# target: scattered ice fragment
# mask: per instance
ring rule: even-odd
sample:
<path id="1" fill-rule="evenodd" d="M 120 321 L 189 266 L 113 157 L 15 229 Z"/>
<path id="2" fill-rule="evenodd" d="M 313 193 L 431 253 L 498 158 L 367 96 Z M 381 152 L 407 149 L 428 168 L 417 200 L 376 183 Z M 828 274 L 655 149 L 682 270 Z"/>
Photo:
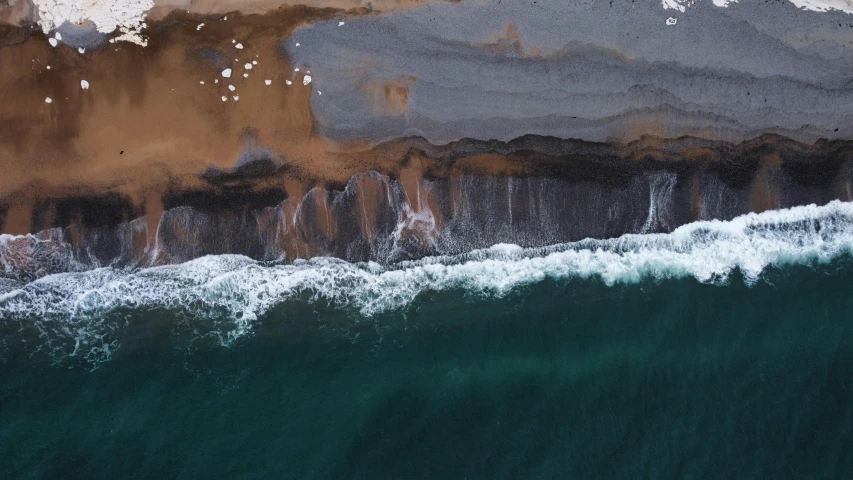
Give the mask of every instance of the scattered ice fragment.
<path id="1" fill-rule="evenodd" d="M 299 72 L 300 70 L 298 67 L 294 69 L 295 72 Z"/>
<path id="2" fill-rule="evenodd" d="M 673 9 L 677 10 L 681 12 L 685 12 L 685 6 L 681 4 L 686 2 L 684 0 L 662 0 L 662 4 L 664 9 Z"/>
<path id="3" fill-rule="evenodd" d="M 50 97 L 46 97 L 45 100 L 45 102 L 49 104 L 52 103 L 52 99 Z"/>
<path id="4" fill-rule="evenodd" d="M 677 18 L 673 17 L 670 17 L 666 19 L 666 25 L 670 26 L 675 25 L 676 25 L 677 21 Z"/>
<path id="5" fill-rule="evenodd" d="M 305 75 L 303 78 L 303 85 L 307 85 L 311 83 L 312 80 L 310 75 Z"/>
<path id="6" fill-rule="evenodd" d="M 340 21 L 338 24 L 339 27 L 345 25 L 345 22 L 344 21 Z"/>
<path id="7" fill-rule="evenodd" d="M 290 80 L 285 80 L 285 82 L 287 85 L 291 85 L 292 83 L 292 81 Z"/>
<path id="8" fill-rule="evenodd" d="M 257 61 L 255 60 L 253 60 L 252 63 L 253 65 L 257 65 Z"/>
<path id="9" fill-rule="evenodd" d="M 86 90 L 89 89 L 89 82 L 86 80 L 81 80 L 80 84 L 82 89 Z"/>
<path id="10" fill-rule="evenodd" d="M 237 43 L 235 46 L 236 49 L 243 49 L 243 47 L 242 43 Z"/>
<path id="11" fill-rule="evenodd" d="M 218 84 L 219 80 L 220 79 L 215 79 L 215 82 L 213 82 Z"/>
<path id="12" fill-rule="evenodd" d="M 271 85 L 272 81 L 270 79 L 266 79 L 265 82 L 266 85 Z"/>
<path id="13" fill-rule="evenodd" d="M 227 96 L 224 96 L 224 94 L 221 98 L 222 102 L 226 102 L 227 100 Z"/>
<path id="14" fill-rule="evenodd" d="M 318 92 L 318 95 L 322 95 L 322 92 L 318 90 L 317 94 Z"/>
<path id="15" fill-rule="evenodd" d="M 56 40 L 62 40 L 62 36 L 60 32 L 56 31 L 54 37 Z"/>
<path id="16" fill-rule="evenodd" d="M 309 74 L 312 72 L 309 70 L 307 70 L 306 73 Z"/>
<path id="17" fill-rule="evenodd" d="M 227 15 L 223 17 L 223 20 L 227 20 Z"/>
<path id="18" fill-rule="evenodd" d="M 232 96 L 232 97 L 234 101 L 238 101 L 239 99 L 239 95 L 236 95 Z"/>
<path id="19" fill-rule="evenodd" d="M 226 68 L 221 72 L 222 76 L 226 78 L 230 78 L 232 71 L 230 68 Z"/>
<path id="20" fill-rule="evenodd" d="M 230 84 L 229 83 L 228 88 L 231 91 L 235 91 L 236 87 Z"/>
<path id="21" fill-rule="evenodd" d="M 200 81 L 200 84 L 203 85 L 206 83 L 204 81 Z"/>
<path id="22" fill-rule="evenodd" d="M 245 63 L 244 68 L 248 70 L 251 70 L 253 67 L 252 63 Z"/>
<path id="23" fill-rule="evenodd" d="M 200 23 L 197 27 L 197 31 L 202 29 L 201 28 L 205 25 L 204 23 Z"/>
<path id="24" fill-rule="evenodd" d="M 51 69 L 51 66 L 49 65 L 48 64 L 46 68 L 49 70 Z"/>
<path id="25" fill-rule="evenodd" d="M 80 54 L 84 54 L 85 52 L 85 48 L 80 47 L 79 46 L 78 51 Z"/>
<path id="26" fill-rule="evenodd" d="M 298 42 L 294 44 L 296 45 L 294 46 L 299 47 L 300 45 L 300 43 Z"/>
<path id="27" fill-rule="evenodd" d="M 249 74 L 247 73 L 243 73 L 243 77 L 246 78 L 248 78 Z"/>
<path id="28" fill-rule="evenodd" d="M 56 47 L 58 45 L 58 41 L 54 38 L 51 38 L 47 40 L 52 47 Z"/>

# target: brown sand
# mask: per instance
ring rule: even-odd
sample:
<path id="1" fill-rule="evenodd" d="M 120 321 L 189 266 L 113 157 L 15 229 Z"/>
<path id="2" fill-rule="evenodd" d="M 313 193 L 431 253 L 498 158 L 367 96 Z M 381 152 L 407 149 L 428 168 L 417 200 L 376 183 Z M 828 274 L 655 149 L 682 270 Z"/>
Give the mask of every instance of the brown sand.
<path id="1" fill-rule="evenodd" d="M 40 197 L 72 194 L 71 190 L 118 191 L 144 204 L 150 196 L 159 197 L 170 182 L 190 182 L 210 164 L 228 170 L 240 152 L 240 134 L 247 128 L 253 128 L 261 144 L 283 155 L 295 169 L 311 171 L 313 176 L 344 181 L 359 168 L 342 162 L 333 151 L 336 147 L 314 136 L 310 104 L 311 87 L 301 85 L 302 74 L 293 72 L 287 59 L 279 54 L 278 44 L 297 24 L 333 16 L 337 11 L 293 7 L 262 16 L 230 14 L 227 21 L 207 21 L 201 32 L 195 29 L 201 19 L 178 12 L 150 27 L 148 48 L 127 44 L 110 44 L 82 55 L 68 47 L 52 48 L 40 32 L 27 31 L 28 40 L 0 48 L 0 65 L 15 66 L 0 70 L 0 159 L 4 171 L 0 179 L 0 198 L 14 198 L 14 205 L 32 204 Z M 258 61 L 243 79 L 243 63 Z M 229 80 L 219 74 L 226 66 L 234 72 Z M 245 48 L 238 51 L 231 39 L 241 42 Z M 89 81 L 90 89 L 82 90 L 80 80 Z M 272 85 L 266 87 L 264 79 L 272 79 Z M 235 93 L 228 90 L 229 83 L 236 87 Z"/>
<path id="2" fill-rule="evenodd" d="M 409 86 L 417 81 L 417 77 L 413 76 L 408 76 L 384 81 L 374 80 L 368 81 L 363 88 L 371 100 L 371 105 L 375 113 L 390 115 L 408 116 Z"/>
<path id="3" fill-rule="evenodd" d="M 149 46 L 144 48 L 131 44 L 108 44 L 82 54 L 64 45 L 53 49 L 39 29 L 0 25 L 0 144 L 0 207 L 6 207 L 0 231 L 11 233 L 31 232 L 34 207 L 50 199 L 114 193 L 130 200 L 149 219 L 148 232 L 154 232 L 166 193 L 214 188 L 199 175 L 211 166 L 228 172 L 240 154 L 246 132 L 251 130 L 257 143 L 286 159 L 284 172 L 245 183 L 246 190 L 281 189 L 288 198 L 280 211 L 296 229 L 297 201 L 314 186 L 314 210 L 320 214 L 329 210 L 324 203 L 328 189 L 342 185 L 359 171 L 374 170 L 400 178 L 413 208 L 438 211 L 420 185 L 422 176 L 453 176 L 465 174 L 523 175 L 545 161 L 564 173 L 576 169 L 556 160 L 521 152 L 505 155 L 482 147 L 478 153 L 455 154 L 454 147 L 434 147 L 406 139 L 374 147 L 367 140 L 338 143 L 316 136 L 310 104 L 311 86 L 305 86 L 278 46 L 298 24 L 371 12 L 366 8 L 342 11 L 334 8 L 285 7 L 263 14 L 228 13 L 227 19 L 203 15 L 228 10 L 230 2 L 193 2 L 190 14 L 177 10 L 148 27 Z M 667 135 L 663 123 L 645 122 L 631 126 L 623 135 L 632 143 L 595 146 L 628 162 L 692 162 L 705 164 L 721 161 L 721 152 L 762 150 L 765 144 L 798 154 L 826 147 L 801 145 L 768 136 L 739 146 L 664 139 L 646 134 Z M 408 108 L 408 87 L 418 79 L 409 77 L 368 84 L 364 87 L 378 112 L 404 116 Z M 764 174 L 755 177 L 752 203 L 755 209 L 772 208 L 777 202 Z M 365 182 L 363 224 L 367 233 L 376 222 L 374 209 L 382 187 Z M 510 25 L 492 41 L 513 49 L 523 47 L 519 33 Z M 765 165 L 778 165 L 783 158 L 769 153 L 756 160 Z M 350 8 L 358 2 L 317 0 L 316 4 Z M 335 225 L 323 222 L 318 235 L 335 236 Z M 419 5 L 419 1 L 373 3 L 390 7 Z M 262 11 L 276 4 L 260 1 L 245 8 Z M 583 159 L 589 143 L 577 142 L 577 159 Z M 225 67 L 233 69 L 231 79 L 220 76 Z M 244 70 L 243 64 L 258 61 L 251 70 Z M 91 86 L 81 90 L 80 82 L 85 79 Z M 23 4 L 15 3 L 16 12 L 24 12 Z M 9 14 L 12 3 L 1 9 Z M 849 147 L 841 153 L 850 158 Z M 238 50 L 232 40 L 246 48 Z M 846 182 L 839 189 L 850 189 Z"/>

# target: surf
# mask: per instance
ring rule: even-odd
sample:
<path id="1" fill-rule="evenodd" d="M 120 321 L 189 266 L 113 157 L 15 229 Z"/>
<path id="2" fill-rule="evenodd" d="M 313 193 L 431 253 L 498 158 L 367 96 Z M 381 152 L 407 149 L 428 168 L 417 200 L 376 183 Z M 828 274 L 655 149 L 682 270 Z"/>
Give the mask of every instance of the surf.
<path id="1" fill-rule="evenodd" d="M 700 282 L 724 286 L 733 272 L 739 271 L 748 285 L 759 281 L 767 266 L 827 262 L 853 250 L 853 203 L 834 201 L 823 206 L 811 205 L 744 215 L 729 221 L 701 221 L 682 226 L 667 234 L 630 234 L 612 239 L 591 239 L 539 248 L 501 244 L 459 255 L 437 256 L 385 265 L 373 262 L 351 263 L 331 258 L 315 258 L 285 263 L 256 261 L 240 255 L 207 256 L 180 264 L 138 269 L 100 268 L 88 271 L 53 274 L 23 285 L 14 285 L 0 296 L 0 319 L 43 318 L 70 324 L 102 316 L 123 308 L 181 309 L 193 315 L 224 315 L 235 324 L 234 337 L 251 332 L 252 323 L 274 306 L 297 296 L 357 309 L 361 315 L 370 316 L 404 307 L 424 292 L 462 289 L 473 295 L 501 296 L 514 289 L 548 279 L 595 278 L 609 286 L 619 283 L 636 283 L 646 279 L 694 278 Z"/>

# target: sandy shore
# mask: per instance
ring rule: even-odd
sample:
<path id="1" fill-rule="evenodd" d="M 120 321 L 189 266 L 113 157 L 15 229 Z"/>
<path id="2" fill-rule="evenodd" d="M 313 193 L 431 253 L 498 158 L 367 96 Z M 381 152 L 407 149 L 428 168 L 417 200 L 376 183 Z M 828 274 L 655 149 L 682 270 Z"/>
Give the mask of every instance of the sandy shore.
<path id="1" fill-rule="evenodd" d="M 735 172 L 724 181 L 760 191 L 773 190 L 759 173 L 763 166 L 793 168 L 793 177 L 825 186 L 837 181 L 835 171 L 850 158 L 848 142 L 795 142 L 778 135 L 760 136 L 746 142 L 722 141 L 714 129 L 690 131 L 696 135 L 678 140 L 667 139 L 668 123 L 679 119 L 652 112 L 620 126 L 612 141 L 565 141 L 547 136 L 531 141 L 489 142 L 487 137 L 436 146 L 422 139 L 401 137 L 379 144 L 372 138 L 325 136 L 312 103 L 322 94 L 308 67 L 299 68 L 282 42 L 300 27 L 330 21 L 330 26 L 383 12 L 422 5 L 416 1 L 357 2 L 320 0 L 301 7 L 272 2 L 155 2 L 144 31 L 147 47 L 125 42 L 112 43 L 85 29 L 69 32 L 56 47 L 35 23 L 31 5 L 15 1 L 0 6 L 0 80 L 0 157 L 4 171 L 0 178 L 1 232 L 21 234 L 56 225 L 36 215 L 39 207 L 67 199 L 115 197 L 124 205 L 105 217 L 128 220 L 143 213 L 154 223 L 165 206 L 175 207 L 192 192 L 228 192 L 230 199 L 260 195 L 272 206 L 283 198 L 300 198 L 317 185 L 327 191 L 341 189 L 358 172 L 373 171 L 401 179 L 412 193 L 419 178 L 448 178 L 458 175 L 524 176 L 533 174 L 606 184 L 616 176 L 664 165 L 675 169 L 714 168 Z M 376 117 L 391 123 L 407 121 L 410 113 L 410 89 L 425 82 L 413 75 L 369 82 L 360 90 Z M 489 55 L 522 55 L 505 63 L 534 61 L 515 26 L 507 26 L 505 33 L 477 47 Z M 808 162 L 831 165 L 825 178 L 813 180 Z M 779 200 L 754 200 L 756 211 L 780 206 Z M 596 170 L 595 158 L 605 158 L 619 167 Z M 415 177 L 406 178 L 414 158 L 420 166 Z M 798 84 L 819 96 L 825 93 L 802 81 Z M 343 112 L 348 104 L 345 97 L 332 107 Z M 627 57 L 618 61 L 630 66 L 641 63 Z M 588 48 L 597 62 L 601 52 Z M 341 54 L 331 46 L 322 52 Z"/>

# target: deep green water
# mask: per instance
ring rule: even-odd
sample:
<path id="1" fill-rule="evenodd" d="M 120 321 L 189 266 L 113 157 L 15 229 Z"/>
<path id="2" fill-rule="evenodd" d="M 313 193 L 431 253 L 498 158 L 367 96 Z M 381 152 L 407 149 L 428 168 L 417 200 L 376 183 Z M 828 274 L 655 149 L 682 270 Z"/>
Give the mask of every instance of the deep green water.
<path id="1" fill-rule="evenodd" d="M 298 300 L 289 301 L 263 316 L 251 334 L 227 349 L 196 337 L 198 320 L 163 311 L 125 312 L 105 321 L 124 322 L 113 357 L 97 366 L 54 359 L 6 344 L 0 365 L 0 478 L 509 478 L 793 478 L 853 478 L 853 262 L 846 258 L 815 268 L 800 266 L 770 271 L 752 288 L 735 278 L 726 286 L 703 285 L 692 278 L 607 287 L 598 280 L 549 280 L 517 289 L 503 298 L 474 297 L 460 290 L 423 294 L 405 309 L 365 319 L 350 310 Z"/>

